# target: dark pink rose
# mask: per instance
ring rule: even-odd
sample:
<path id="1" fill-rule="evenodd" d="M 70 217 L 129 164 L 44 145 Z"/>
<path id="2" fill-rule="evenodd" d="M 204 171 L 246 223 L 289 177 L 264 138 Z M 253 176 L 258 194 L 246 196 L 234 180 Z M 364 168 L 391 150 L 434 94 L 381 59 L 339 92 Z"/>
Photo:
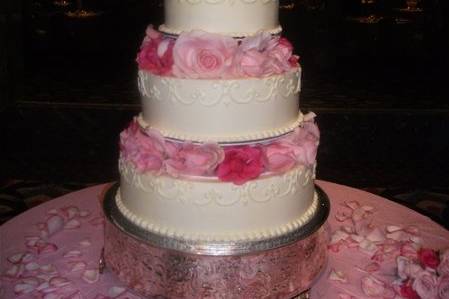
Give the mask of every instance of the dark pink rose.
<path id="1" fill-rule="evenodd" d="M 434 269 L 438 267 L 440 260 L 439 262 L 439 257 L 436 251 L 433 250 L 428 248 L 421 248 L 418 252 L 418 258 L 420 262 L 424 267 L 428 267 Z"/>
<path id="2" fill-rule="evenodd" d="M 193 175 L 211 175 L 214 171 L 219 163 L 223 162 L 224 156 L 224 151 L 216 144 L 208 144 L 196 145 L 189 143 L 187 143 L 182 145 L 180 149 L 165 162 L 167 172 L 175 177 L 180 174 Z"/>
<path id="3" fill-rule="evenodd" d="M 214 34 L 201 31 L 183 32 L 178 38 L 173 49 L 173 53 L 174 63 L 173 72 L 177 77 L 186 78 L 222 78 L 229 75 L 231 65 L 233 57 L 237 49 L 237 41 L 230 37 L 218 34 Z"/>
<path id="4" fill-rule="evenodd" d="M 421 298 L 422 299 L 438 299 L 438 282 L 437 277 L 435 274 L 428 271 L 423 271 L 415 278 L 412 284 L 412 287 Z"/>
<path id="5" fill-rule="evenodd" d="M 438 290 L 438 294 L 440 299 L 449 299 L 449 276 L 447 275 L 443 276 L 441 276 L 439 277 Z"/>
<path id="6" fill-rule="evenodd" d="M 174 40 L 169 38 L 164 38 L 160 33 L 156 31 L 150 26 L 147 30 L 147 35 L 142 43 L 140 51 L 137 56 L 137 61 L 140 69 L 147 70 L 154 74 L 161 75 L 170 75 L 172 70 L 173 62 L 173 54 Z"/>
<path id="7" fill-rule="evenodd" d="M 438 274 L 443 276 L 444 275 L 449 276 L 449 249 L 447 249 L 445 250 L 440 252 L 440 263 L 438 266 L 437 270 Z"/>
<path id="8" fill-rule="evenodd" d="M 136 121 L 134 120 L 128 128 L 120 134 L 120 146 L 121 154 L 124 160 L 132 163 L 139 172 L 150 171 L 160 171 L 163 164 L 165 148 L 165 144 L 164 139 L 158 131 L 154 130 L 148 130 L 144 133 Z"/>
<path id="9" fill-rule="evenodd" d="M 408 280 L 401 285 L 399 291 L 399 295 L 407 299 L 420 299 L 419 295 L 416 292 L 412 287 L 411 282 L 412 281 Z"/>
<path id="10" fill-rule="evenodd" d="M 264 168 L 262 149 L 258 147 L 243 146 L 241 147 L 234 147 L 225 149 L 225 157 L 223 162 L 218 166 L 217 175 L 221 181 L 232 182 L 237 185 L 241 185 L 250 180 L 258 177 L 263 172 Z"/>
<path id="11" fill-rule="evenodd" d="M 264 152 L 266 159 L 266 164 L 267 170 L 275 172 L 284 172 L 294 167 L 296 162 L 295 154 L 291 147 L 284 143 L 284 144 L 277 142 L 272 144 L 265 146 L 264 148 Z"/>

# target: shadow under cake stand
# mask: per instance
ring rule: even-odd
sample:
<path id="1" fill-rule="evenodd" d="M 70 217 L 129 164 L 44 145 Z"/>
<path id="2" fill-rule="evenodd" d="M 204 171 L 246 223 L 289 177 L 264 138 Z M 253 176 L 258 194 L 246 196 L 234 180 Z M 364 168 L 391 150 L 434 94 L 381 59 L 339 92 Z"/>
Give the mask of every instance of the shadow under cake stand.
<path id="1" fill-rule="evenodd" d="M 161 236 L 142 229 L 131 222 L 120 213 L 116 205 L 115 198 L 119 185 L 115 184 L 105 192 L 103 207 L 106 218 L 105 225 L 105 241 L 103 255 L 100 261 L 100 268 L 105 266 L 117 275 L 119 279 L 130 288 L 146 298 L 286 298 L 309 298 L 308 291 L 313 283 L 325 267 L 327 259 L 328 232 L 325 223 L 329 214 L 330 204 L 327 195 L 316 185 L 319 207 L 311 220 L 299 229 L 273 238 L 247 242 L 198 242 Z"/>

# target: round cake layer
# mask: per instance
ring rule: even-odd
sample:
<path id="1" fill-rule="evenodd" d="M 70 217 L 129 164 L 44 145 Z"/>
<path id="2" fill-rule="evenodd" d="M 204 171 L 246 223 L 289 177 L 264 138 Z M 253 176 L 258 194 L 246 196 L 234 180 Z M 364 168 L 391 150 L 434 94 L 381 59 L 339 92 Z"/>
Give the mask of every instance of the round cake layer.
<path id="1" fill-rule="evenodd" d="M 186 79 L 155 75 L 145 71 L 139 71 L 138 81 L 143 103 L 143 114 L 140 120 L 141 125 L 159 130 L 164 136 L 183 140 L 224 142 L 247 141 L 280 136 L 292 130 L 302 122 L 302 115 L 299 111 L 300 67 L 293 71 L 264 78 L 224 79 Z"/>
<path id="2" fill-rule="evenodd" d="M 178 34 L 184 31 L 199 30 L 239 37 L 252 35 L 260 31 L 266 31 L 274 34 L 281 32 L 281 28 L 278 19 L 279 0 L 164 0 L 165 12 L 165 24 L 160 26 L 160 31 L 170 34 Z"/>
<path id="3" fill-rule="evenodd" d="M 313 169 L 300 166 L 280 175 L 265 175 L 241 185 L 225 182 L 221 182 L 215 178 L 178 178 L 162 175 L 154 175 L 150 173 L 139 174 L 133 166 L 122 161 L 120 165 L 121 181 L 120 189 L 116 198 L 118 207 L 125 216 L 136 224 L 146 229 L 157 233 L 186 239 L 215 240 L 237 240 L 260 239 L 276 236 L 298 228 L 306 223 L 313 215 L 318 206 L 314 191 L 314 178 Z"/>

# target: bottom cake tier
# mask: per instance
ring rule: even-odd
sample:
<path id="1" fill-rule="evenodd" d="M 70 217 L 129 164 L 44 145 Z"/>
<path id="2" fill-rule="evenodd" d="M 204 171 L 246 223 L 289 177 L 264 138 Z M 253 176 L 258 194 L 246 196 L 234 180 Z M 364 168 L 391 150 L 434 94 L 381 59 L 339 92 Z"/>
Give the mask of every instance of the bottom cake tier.
<path id="1" fill-rule="evenodd" d="M 113 199 L 117 187 L 113 187 L 106 194 L 103 205 L 107 220 L 105 226 L 104 260 L 107 268 L 114 272 L 123 283 L 146 298 L 293 298 L 309 289 L 326 265 L 328 236 L 325 223 L 329 210 L 329 201 L 322 191 L 318 189 L 319 208 L 314 218 L 298 232 L 289 233 L 289 235 L 247 244 L 183 244 L 182 240 L 159 239 L 152 234 L 147 234 L 120 215 Z"/>

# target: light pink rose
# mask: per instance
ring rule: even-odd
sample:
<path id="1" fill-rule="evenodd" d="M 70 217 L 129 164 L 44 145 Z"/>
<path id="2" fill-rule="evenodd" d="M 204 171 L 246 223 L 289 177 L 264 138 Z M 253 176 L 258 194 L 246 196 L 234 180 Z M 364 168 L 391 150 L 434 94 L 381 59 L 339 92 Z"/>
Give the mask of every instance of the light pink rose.
<path id="1" fill-rule="evenodd" d="M 440 263 L 438 266 L 437 270 L 438 274 L 443 276 L 444 275 L 449 276 L 449 249 L 447 249 L 445 250 L 440 252 Z"/>
<path id="2" fill-rule="evenodd" d="M 295 154 L 291 147 L 286 144 L 278 143 L 277 142 L 264 147 L 264 153 L 266 158 L 266 162 L 267 170 L 275 172 L 284 172 L 292 168 L 296 163 Z"/>
<path id="3" fill-rule="evenodd" d="M 278 74 L 290 70 L 292 66 L 291 65 L 290 60 L 292 56 L 293 47 L 289 41 L 285 38 L 278 38 L 268 50 L 268 55 L 270 59 L 267 63 L 267 68 L 269 68 L 273 73 Z"/>
<path id="4" fill-rule="evenodd" d="M 142 44 L 139 52 L 136 59 L 140 69 L 147 70 L 154 74 L 163 75 L 170 75 L 172 70 L 173 60 L 173 54 L 174 40 L 169 38 L 164 38 L 161 33 L 158 32 L 150 26 L 147 29 L 147 34 Z"/>
<path id="5" fill-rule="evenodd" d="M 412 284 L 413 289 L 414 289 L 421 298 L 422 299 L 438 299 L 438 281 L 437 277 L 434 273 L 427 271 L 422 271 L 414 280 Z"/>
<path id="6" fill-rule="evenodd" d="M 308 166 L 312 166 L 315 162 L 319 140 L 320 135 L 319 130 L 316 124 L 312 121 L 308 121 L 303 123 L 302 127 L 296 128 L 294 132 L 288 135 L 280 141 L 281 144 L 285 144 L 287 146 L 291 146 L 294 151 L 295 156 L 298 163 L 304 165 Z"/>
<path id="7" fill-rule="evenodd" d="M 268 58 L 267 54 L 259 51 L 255 49 L 251 49 L 246 51 L 238 51 L 235 58 L 234 63 L 234 74 L 238 77 L 261 77 L 265 76 L 265 68 L 264 64 Z"/>
<path id="8" fill-rule="evenodd" d="M 440 299 L 449 299 L 449 276 L 447 275 L 443 276 L 441 276 L 439 277 L 438 290 L 438 294 Z"/>
<path id="9" fill-rule="evenodd" d="M 164 139 L 158 131 L 154 130 L 146 130 L 144 133 L 136 121 L 134 120 L 128 128 L 120 134 L 120 148 L 122 157 L 133 164 L 139 172 L 150 171 L 160 171 L 163 164 L 165 145 Z"/>
<path id="10" fill-rule="evenodd" d="M 361 286 L 363 291 L 365 295 L 375 297 L 379 297 L 383 295 L 385 291 L 385 283 L 384 283 L 373 276 L 366 276 L 361 279 Z"/>
<path id="11" fill-rule="evenodd" d="M 165 161 L 166 169 L 169 174 L 176 176 L 180 174 L 193 175 L 211 175 L 214 171 L 219 163 L 223 162 L 224 156 L 224 151 L 216 144 L 209 144 L 195 145 L 190 143 L 186 143 L 173 155 L 169 159 Z"/>
<path id="12" fill-rule="evenodd" d="M 186 78 L 222 78 L 228 76 L 233 57 L 237 49 L 238 44 L 235 39 L 226 36 L 199 31 L 183 32 L 178 38 L 173 49 L 173 57 L 174 61 L 173 72 L 177 77 Z"/>

